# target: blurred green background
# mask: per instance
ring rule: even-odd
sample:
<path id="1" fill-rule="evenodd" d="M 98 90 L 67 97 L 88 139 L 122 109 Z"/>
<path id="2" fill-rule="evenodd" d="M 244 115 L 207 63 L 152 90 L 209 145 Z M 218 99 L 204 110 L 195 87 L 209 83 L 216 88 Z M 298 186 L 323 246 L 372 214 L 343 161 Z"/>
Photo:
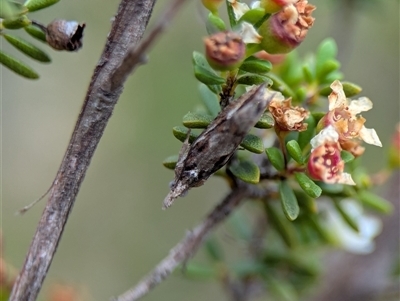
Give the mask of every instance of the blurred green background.
<path id="1" fill-rule="evenodd" d="M 172 127 L 181 123 L 181 117 L 198 103 L 197 82 L 192 74 L 191 55 L 193 50 L 202 51 L 202 38 L 205 33 L 198 0 L 188 3 L 150 54 L 148 64 L 139 68 L 129 80 L 99 145 L 83 184 L 47 278 L 42 294 L 55 282 L 70 283 L 87 290 L 94 300 L 105 300 L 124 291 L 134 284 L 165 256 L 168 252 L 221 198 L 228 189 L 220 179 L 211 179 L 203 187 L 191 190 L 186 198 L 177 200 L 174 206 L 166 211 L 161 211 L 161 203 L 168 191 L 168 185 L 174 174 L 162 166 L 163 159 L 178 152 L 181 144 L 172 135 Z M 41 75 L 39 81 L 24 80 L 3 67 L 1 72 L 2 166 L 2 210 L 1 219 L 4 243 L 4 257 L 17 268 L 21 267 L 45 203 L 44 200 L 22 217 L 13 213 L 43 194 L 51 184 L 61 161 L 83 101 L 93 69 L 99 57 L 119 1 L 64 0 L 53 7 L 30 16 L 46 24 L 56 18 L 73 19 L 86 22 L 83 50 L 76 53 L 60 53 L 47 49 L 54 61 L 49 65 L 37 64 L 25 58 Z M 394 0 L 359 1 L 352 11 L 337 8 L 339 3 L 345 4 L 349 1 L 314 0 L 316 22 L 298 51 L 303 55 L 314 50 L 324 38 L 331 36 L 337 40 L 342 68 L 347 80 L 355 82 L 364 88 L 362 95 L 370 97 L 376 107 L 363 115 L 367 118 L 367 127 L 376 129 L 384 145 L 389 144 L 389 138 L 399 118 L 399 3 Z M 143 300 L 225 300 L 224 293 L 216 283 L 190 281 L 175 274 L 149 294 Z M 378 170 L 384 163 L 385 150 L 375 147 L 367 147 L 365 162 L 372 172 Z M 158 1 L 150 26 L 155 22 L 169 1 Z M 239 243 L 231 242 L 232 247 L 244 252 Z M 3 42 L 1 47 L 10 52 L 11 48 Z"/>

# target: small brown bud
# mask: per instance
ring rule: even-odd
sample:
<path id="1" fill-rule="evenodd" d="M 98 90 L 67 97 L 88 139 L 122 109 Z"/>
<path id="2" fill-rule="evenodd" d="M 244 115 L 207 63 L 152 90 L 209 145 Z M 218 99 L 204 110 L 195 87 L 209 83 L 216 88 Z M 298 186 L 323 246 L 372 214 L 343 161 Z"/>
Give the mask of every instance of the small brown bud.
<path id="1" fill-rule="evenodd" d="M 57 50 L 76 51 L 82 47 L 82 43 L 83 31 L 85 27 L 85 23 L 80 24 L 75 21 L 70 21 L 56 19 L 47 26 L 46 35 L 46 40 L 51 47 Z"/>
<path id="2" fill-rule="evenodd" d="M 241 37 L 241 36 L 233 32 L 219 32 L 215 34 L 204 39 L 206 56 L 207 60 L 211 66 L 215 69 L 224 71 L 231 70 L 240 66 L 244 59 L 245 55 L 246 46 Z"/>

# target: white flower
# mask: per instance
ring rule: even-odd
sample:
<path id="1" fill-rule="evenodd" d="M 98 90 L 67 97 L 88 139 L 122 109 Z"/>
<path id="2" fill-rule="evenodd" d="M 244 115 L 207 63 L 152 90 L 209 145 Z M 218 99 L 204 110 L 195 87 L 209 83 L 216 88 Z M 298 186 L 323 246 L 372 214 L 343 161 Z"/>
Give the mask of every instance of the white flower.
<path id="1" fill-rule="evenodd" d="M 373 107 L 371 100 L 365 97 L 362 97 L 357 100 L 348 100 L 343 90 L 342 84 L 336 79 L 331 85 L 332 93 L 328 96 L 329 104 L 329 112 L 328 114 L 330 123 L 334 125 L 336 129 L 339 133 L 342 140 L 348 140 L 356 138 L 362 139 L 366 143 L 382 147 L 382 144 L 375 130 L 373 129 L 367 129 L 364 125 L 366 120 L 362 117 L 356 115 L 360 113 L 368 111 Z"/>
<path id="2" fill-rule="evenodd" d="M 343 209 L 354 221 L 358 227 L 359 231 L 358 233 L 348 225 L 343 219 L 343 218 L 332 205 L 331 203 L 324 203 L 322 207 L 325 207 L 326 218 L 324 220 L 337 239 L 342 248 L 349 252 L 359 254 L 367 254 L 373 252 L 375 245 L 373 239 L 380 233 L 382 226 L 381 221 L 376 217 L 364 215 L 361 206 L 357 201 L 350 199 L 343 199 L 340 204 Z"/>

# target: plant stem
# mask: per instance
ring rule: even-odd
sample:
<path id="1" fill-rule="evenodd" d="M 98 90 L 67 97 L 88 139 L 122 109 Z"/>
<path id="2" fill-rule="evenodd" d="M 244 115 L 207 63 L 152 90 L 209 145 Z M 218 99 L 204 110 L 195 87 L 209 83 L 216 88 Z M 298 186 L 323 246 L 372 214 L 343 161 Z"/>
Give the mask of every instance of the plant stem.
<path id="1" fill-rule="evenodd" d="M 128 51 L 130 45 L 136 45 L 141 39 L 152 12 L 155 0 L 122 0 L 115 18 L 102 55 L 96 67 L 82 108 L 65 155 L 63 159 L 52 188 L 48 200 L 27 255 L 22 269 L 14 284 L 9 301 L 32 301 L 36 300 L 54 255 L 73 205 L 96 148 L 114 108 L 122 91 L 122 83 L 111 90 L 106 88 L 111 74 L 118 67 Z"/>

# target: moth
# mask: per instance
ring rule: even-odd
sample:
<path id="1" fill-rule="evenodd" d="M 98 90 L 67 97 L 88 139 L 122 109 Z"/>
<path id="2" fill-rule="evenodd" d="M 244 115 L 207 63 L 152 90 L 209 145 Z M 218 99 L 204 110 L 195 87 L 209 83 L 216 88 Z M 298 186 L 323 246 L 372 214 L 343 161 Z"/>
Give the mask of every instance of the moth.
<path id="1" fill-rule="evenodd" d="M 175 178 L 171 185 L 171 190 L 164 200 L 163 205 L 164 209 L 170 207 L 176 198 L 186 193 L 190 188 L 201 186 L 214 173 L 221 168 L 227 163 L 243 140 L 245 136 L 257 122 L 266 109 L 273 95 L 267 96 L 265 92 L 265 83 L 253 88 L 234 101 L 227 105 L 200 135 L 189 145 L 188 140 L 189 134 L 180 151 L 178 161 L 175 168 Z"/>

